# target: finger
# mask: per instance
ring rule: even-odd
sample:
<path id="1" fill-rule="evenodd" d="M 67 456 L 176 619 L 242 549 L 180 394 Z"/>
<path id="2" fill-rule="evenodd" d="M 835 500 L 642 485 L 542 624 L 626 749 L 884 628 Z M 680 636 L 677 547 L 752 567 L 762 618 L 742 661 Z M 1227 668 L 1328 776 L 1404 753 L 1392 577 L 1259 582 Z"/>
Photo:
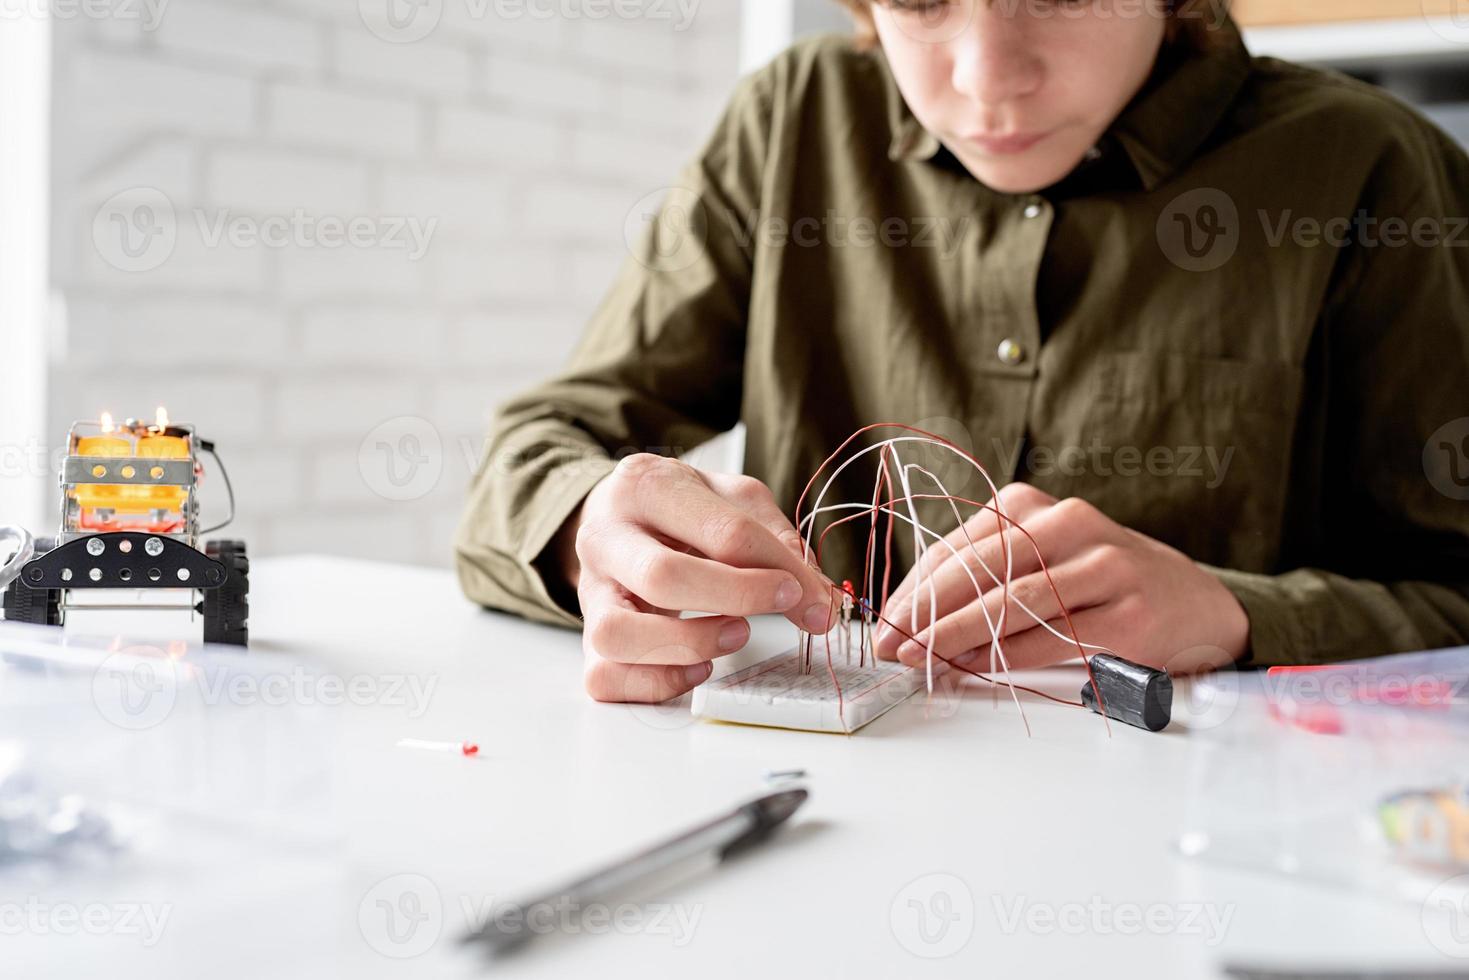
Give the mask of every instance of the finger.
<path id="1" fill-rule="evenodd" d="M 695 611 L 734 616 L 746 616 L 789 609 L 799 604 L 804 591 L 801 582 L 791 573 L 776 569 L 735 567 L 669 547 L 630 523 L 620 530 L 602 534 L 586 542 L 586 550 L 598 574 L 613 581 L 645 603 L 668 610 Z"/>
<path id="2" fill-rule="evenodd" d="M 1005 640 L 1004 649 L 1007 663 L 1011 670 L 1032 669 L 1080 659 L 1077 644 L 1069 639 L 1063 639 L 1044 629 L 1037 627 L 1017 634 Z M 1080 611 L 1072 616 L 1077 638 L 1084 643 L 1116 649 L 1109 641 L 1114 629 L 1116 603 L 1109 602 Z M 1069 636 L 1069 629 L 1064 619 L 1053 619 L 1047 623 L 1063 636 Z M 966 665 L 972 670 L 981 669 L 987 651 L 983 651 L 981 657 Z M 1089 658 L 1095 651 L 1087 648 L 1086 653 Z"/>
<path id="3" fill-rule="evenodd" d="M 982 600 L 973 601 L 939 620 L 935 626 L 921 631 L 897 648 L 897 659 L 906 665 L 915 666 L 925 661 L 930 640 L 936 653 L 950 660 L 969 649 L 990 647 L 996 629 L 1005 641 L 1004 650 L 1008 658 L 1010 638 L 1054 621 L 1062 623 L 1061 634 L 1069 635 L 1062 608 L 1073 614 L 1111 599 L 1112 587 L 1105 575 L 1097 574 L 1099 561 L 1089 557 L 1066 563 L 1053 570 L 1049 578 L 1042 572 L 1032 573 L 1011 583 L 1007 599 L 1006 590 L 996 587 L 987 592 Z"/>
<path id="4" fill-rule="evenodd" d="M 1110 544 L 1128 533 L 1085 500 L 1070 498 L 1042 507 L 1024 519 L 1025 533 L 1010 531 L 1004 536 L 996 534 L 978 546 L 964 549 L 961 555 L 940 568 L 909 602 L 896 608 L 888 620 L 899 625 L 909 624 L 909 634 L 926 628 L 931 620 L 930 610 L 936 605 L 939 619 L 975 602 L 975 584 L 984 590 L 1003 589 L 1004 557 L 1001 540 L 1011 541 L 1011 576 L 1025 576 L 1049 566 L 1058 567 L 1092 551 L 1098 556 L 1118 553 Z M 879 645 L 879 655 L 896 650 L 903 640 L 889 635 Z M 930 583 L 937 594 L 932 607 L 926 599 Z M 1003 605 L 994 600 L 990 608 L 999 609 Z M 1069 590 L 1061 593 L 1064 600 Z"/>
<path id="5" fill-rule="evenodd" d="M 805 544 L 799 532 L 779 506 L 768 486 L 758 479 L 746 476 L 706 473 L 701 471 L 699 475 L 721 496 L 747 512 L 775 536 L 779 542 L 799 558 L 805 559 Z"/>
<path id="6" fill-rule="evenodd" d="M 961 551 L 972 541 L 977 542 L 996 534 L 1044 506 L 1054 503 L 1054 499 L 1028 484 L 1012 483 L 1001 489 L 998 495 L 989 499 L 984 509 L 974 513 L 962 524 L 941 539 Z M 889 604 L 911 593 L 922 574 L 915 565 L 888 597 Z M 928 539 L 930 547 L 937 547 L 943 557 L 951 553 L 936 539 Z M 905 503 L 901 499 L 891 505 L 901 513 L 907 514 Z M 973 505 L 956 501 L 961 514 Z M 1005 512 L 1003 516 L 988 508 L 997 508 Z"/>
<path id="7" fill-rule="evenodd" d="M 930 542 L 928 567 L 924 568 L 916 561 L 897 589 L 888 598 L 888 606 L 895 609 L 910 600 L 920 581 L 955 559 L 954 552 L 972 557 L 973 550 L 989 546 L 991 555 L 1000 555 L 999 536 L 1003 530 L 1013 534 L 1015 525 L 1026 522 L 1056 502 L 1053 498 L 1026 483 L 1012 483 L 1001 490 L 997 498 L 990 501 L 987 508 L 976 513 L 942 539 L 947 545 L 936 540 Z M 988 556 L 985 560 L 993 566 L 994 562 Z"/>
<path id="8" fill-rule="evenodd" d="M 1041 567 L 1031 536 L 1041 542 L 1046 536 L 1045 516 L 1051 507 L 1042 497 L 1026 494 L 1006 505 L 1011 521 L 1005 521 L 987 510 L 945 538 L 958 553 L 943 545 L 931 548 L 927 578 L 920 578 L 924 563 L 916 563 L 905 583 L 909 588 L 890 597 L 883 618 L 912 634 L 925 628 L 936 617 L 941 618 L 977 600 L 984 589 L 991 588 L 1005 573 L 1007 548 L 1011 576 L 1025 575 Z M 882 630 L 877 641 L 878 656 L 891 660 L 904 639 L 895 629 Z M 1031 538 L 1015 529 L 1015 525 L 1025 525 Z M 994 521 L 1002 521 L 1006 530 L 1002 535 Z M 933 559 L 935 550 L 943 557 Z"/>
<path id="9" fill-rule="evenodd" d="M 588 694 L 596 701 L 626 703 L 657 703 L 678 697 L 707 680 L 714 666 L 708 662 L 684 666 L 627 664 L 588 655 L 584 675 L 584 685 Z"/>
<path id="10" fill-rule="evenodd" d="M 719 493 L 736 504 L 764 527 L 806 567 L 813 570 L 827 600 L 827 605 L 823 610 L 819 601 L 811 606 L 798 606 L 797 611 L 804 610 L 800 619 L 788 616 L 796 625 L 815 633 L 824 633 L 835 625 L 835 616 L 839 613 L 841 598 L 836 586 L 821 571 L 802 536 L 780 508 L 769 488 L 761 481 L 751 477 L 704 473 L 698 473 Z"/>
<path id="11" fill-rule="evenodd" d="M 613 586 L 609 583 L 604 587 L 583 591 L 582 603 L 586 624 L 583 633 L 583 647 L 588 654 L 624 664 L 688 666 L 705 662 L 738 651 L 749 641 L 750 627 L 744 619 L 725 616 L 713 616 L 688 619 L 642 611 L 625 597 L 617 597 Z"/>
<path id="12" fill-rule="evenodd" d="M 891 611 L 884 616 L 888 621 L 913 633 L 926 629 L 935 618 L 940 620 L 979 601 L 987 588 L 997 588 L 997 581 L 1003 582 L 1006 565 L 1004 546 L 1011 548 L 1010 571 L 1013 581 L 1015 576 L 1023 576 L 1039 568 L 1039 562 L 1027 540 L 1013 531 L 1003 536 L 1008 545 L 1002 546 L 1002 536 L 996 535 L 942 564 L 922 582 L 910 597 L 888 605 Z M 886 637 L 889 649 L 893 648 L 893 639 Z"/>
<path id="13" fill-rule="evenodd" d="M 794 575 L 802 590 L 800 597 L 789 606 L 770 605 L 759 612 L 780 612 L 800 627 L 824 633 L 830 627 L 835 611 L 831 585 L 819 571 L 806 564 L 756 518 L 717 495 L 690 466 L 649 466 L 647 473 L 633 488 L 639 499 L 634 506 L 639 522 L 696 548 L 703 556 L 715 562 L 740 568 L 775 569 Z"/>

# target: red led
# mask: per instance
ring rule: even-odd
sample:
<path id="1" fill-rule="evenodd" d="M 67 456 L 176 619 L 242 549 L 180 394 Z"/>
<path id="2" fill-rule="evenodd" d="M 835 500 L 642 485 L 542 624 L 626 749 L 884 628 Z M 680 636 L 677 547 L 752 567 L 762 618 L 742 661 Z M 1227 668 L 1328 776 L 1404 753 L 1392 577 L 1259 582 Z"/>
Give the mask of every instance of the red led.
<path id="1" fill-rule="evenodd" d="M 465 741 L 461 746 L 462 754 L 466 756 L 474 756 L 478 753 L 479 749 L 478 745 L 474 743 Z"/>

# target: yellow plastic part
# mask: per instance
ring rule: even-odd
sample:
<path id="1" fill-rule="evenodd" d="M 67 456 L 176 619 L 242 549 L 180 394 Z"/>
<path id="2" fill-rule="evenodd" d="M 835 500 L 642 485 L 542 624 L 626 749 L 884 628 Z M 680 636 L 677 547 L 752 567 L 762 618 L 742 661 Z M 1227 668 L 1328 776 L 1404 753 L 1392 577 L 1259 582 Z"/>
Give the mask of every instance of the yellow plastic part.
<path id="1" fill-rule="evenodd" d="M 74 494 L 80 506 L 86 509 L 109 509 L 118 514 L 138 515 L 157 510 L 180 511 L 188 498 L 188 488 L 173 486 L 151 486 L 132 484 L 87 484 L 76 487 Z M 187 459 L 191 456 L 188 438 L 150 434 L 139 439 L 136 448 L 136 472 L 146 479 L 156 473 L 161 475 L 161 469 L 150 466 L 144 461 L 150 459 Z M 120 458 L 135 457 L 134 444 L 129 438 L 107 436 L 77 438 L 76 454 L 82 456 Z"/>
<path id="2" fill-rule="evenodd" d="M 143 436 L 138 442 L 137 456 L 147 458 L 186 458 L 190 456 L 189 442 L 187 438 L 174 436 L 158 435 Z"/>

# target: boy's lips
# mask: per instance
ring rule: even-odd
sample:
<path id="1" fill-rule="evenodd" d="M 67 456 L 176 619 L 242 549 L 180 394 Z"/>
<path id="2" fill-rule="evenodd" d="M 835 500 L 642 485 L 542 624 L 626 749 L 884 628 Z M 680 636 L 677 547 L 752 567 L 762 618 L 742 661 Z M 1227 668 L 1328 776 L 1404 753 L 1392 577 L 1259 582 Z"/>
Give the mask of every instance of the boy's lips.
<path id="1" fill-rule="evenodd" d="M 993 134 L 977 133 L 966 135 L 965 139 L 986 153 L 992 155 L 1012 155 L 1022 153 L 1032 148 L 1048 136 L 1050 132 L 1022 132 L 1009 134 Z"/>

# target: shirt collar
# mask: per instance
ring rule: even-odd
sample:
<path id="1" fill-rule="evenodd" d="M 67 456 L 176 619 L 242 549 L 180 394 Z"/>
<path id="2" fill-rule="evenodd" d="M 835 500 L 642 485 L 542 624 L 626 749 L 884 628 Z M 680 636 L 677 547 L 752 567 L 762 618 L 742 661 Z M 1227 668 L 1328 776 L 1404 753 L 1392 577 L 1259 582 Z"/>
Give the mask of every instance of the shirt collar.
<path id="1" fill-rule="evenodd" d="M 1152 77 L 1110 130 L 1133 164 L 1146 190 L 1153 190 L 1193 158 L 1238 96 L 1251 70 L 1251 58 L 1233 21 L 1226 19 L 1206 51 L 1183 57 L 1165 50 Z"/>
<path id="2" fill-rule="evenodd" d="M 940 139 L 926 130 L 912 113 L 898 89 L 885 55 L 879 46 L 873 53 L 882 63 L 888 84 L 888 113 L 892 138 L 889 148 L 889 158 L 893 161 L 924 161 L 932 159 L 941 147 Z"/>
<path id="3" fill-rule="evenodd" d="M 1153 189 L 1184 165 L 1213 131 L 1244 84 L 1250 70 L 1250 57 L 1234 21 L 1226 18 L 1208 50 L 1182 57 L 1174 50 L 1164 49 L 1151 77 L 1108 132 L 1131 161 L 1145 189 Z M 893 135 L 888 154 L 892 161 L 932 161 L 942 147 L 939 139 L 920 125 L 892 81 L 888 110 Z"/>

